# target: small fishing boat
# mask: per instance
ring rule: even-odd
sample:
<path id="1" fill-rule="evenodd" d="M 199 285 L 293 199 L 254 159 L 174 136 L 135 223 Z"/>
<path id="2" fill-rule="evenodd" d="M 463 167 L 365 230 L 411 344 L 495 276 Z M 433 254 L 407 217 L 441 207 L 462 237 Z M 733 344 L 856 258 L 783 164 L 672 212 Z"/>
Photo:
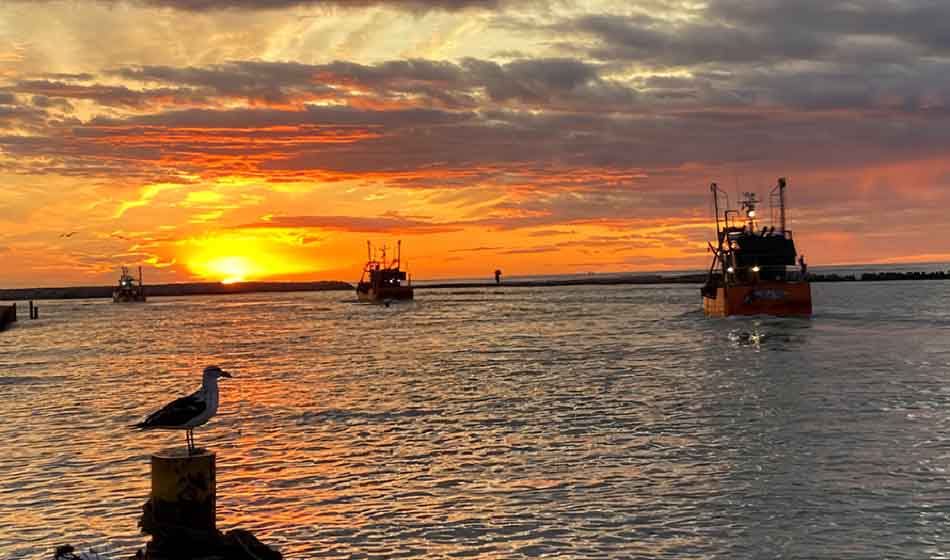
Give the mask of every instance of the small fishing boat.
<path id="1" fill-rule="evenodd" d="M 384 245 L 378 258 L 374 253 L 371 242 L 367 242 L 368 254 L 368 259 L 356 289 L 358 300 L 362 302 L 385 303 L 395 300 L 413 300 L 413 289 L 411 285 L 411 277 L 404 271 L 400 270 L 401 260 L 401 240 L 397 244 L 397 257 L 393 260 L 387 261 L 386 250 Z"/>
<path id="2" fill-rule="evenodd" d="M 144 287 L 142 283 L 142 270 L 139 266 L 139 276 L 138 280 L 131 276 L 127 267 L 123 266 L 121 275 L 117 286 L 113 292 L 113 303 L 121 303 L 146 302 L 146 297 Z"/>
<path id="3" fill-rule="evenodd" d="M 740 209 L 730 209 L 727 194 L 713 182 L 710 187 L 713 197 L 716 216 L 717 245 L 708 244 L 714 257 L 705 284 L 701 289 L 704 313 L 709 316 L 753 315 L 763 314 L 777 316 L 810 316 L 812 312 L 811 292 L 804 257 L 797 254 L 791 230 L 787 229 L 785 198 L 786 180 L 781 177 L 770 193 L 772 226 L 759 228 L 757 208 L 759 202 L 754 193 L 743 193 Z M 720 216 L 720 203 L 723 198 L 725 202 Z M 796 263 L 796 255 L 799 269 L 791 269 Z"/>

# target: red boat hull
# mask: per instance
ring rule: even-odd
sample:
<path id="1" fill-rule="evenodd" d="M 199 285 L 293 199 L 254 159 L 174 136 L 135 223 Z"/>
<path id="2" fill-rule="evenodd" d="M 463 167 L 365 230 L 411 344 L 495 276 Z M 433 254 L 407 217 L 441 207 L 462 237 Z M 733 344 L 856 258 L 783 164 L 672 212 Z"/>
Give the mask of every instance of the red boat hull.
<path id="1" fill-rule="evenodd" d="M 391 287 L 384 287 L 377 289 L 373 288 L 369 288 L 364 291 L 359 289 L 357 291 L 358 300 L 362 302 L 382 302 L 390 300 L 413 300 L 413 288 L 409 286 L 393 286 Z"/>
<path id="2" fill-rule="evenodd" d="M 760 315 L 785 316 L 811 316 L 812 310 L 810 283 L 806 281 L 800 282 L 760 282 L 753 284 L 736 285 L 716 288 L 716 297 L 703 296 L 703 310 L 709 316 Z"/>

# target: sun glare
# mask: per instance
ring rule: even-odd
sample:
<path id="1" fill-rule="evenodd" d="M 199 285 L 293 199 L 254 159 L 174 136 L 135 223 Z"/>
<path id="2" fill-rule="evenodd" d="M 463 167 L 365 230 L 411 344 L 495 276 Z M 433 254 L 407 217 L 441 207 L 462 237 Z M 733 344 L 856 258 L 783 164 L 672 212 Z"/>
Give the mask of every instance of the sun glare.
<path id="1" fill-rule="evenodd" d="M 287 253 L 288 249 L 277 240 L 255 238 L 248 236 L 236 237 L 224 236 L 195 239 L 190 243 L 193 248 L 186 260 L 190 270 L 197 276 L 227 284 L 278 277 L 309 272 L 319 269 L 306 255 L 293 255 Z"/>
<path id="2" fill-rule="evenodd" d="M 250 274 L 253 269 L 253 263 L 245 257 L 237 256 L 227 256 L 210 260 L 206 263 L 206 267 L 217 275 L 223 277 L 221 281 L 224 284 L 231 284 L 243 281 Z"/>

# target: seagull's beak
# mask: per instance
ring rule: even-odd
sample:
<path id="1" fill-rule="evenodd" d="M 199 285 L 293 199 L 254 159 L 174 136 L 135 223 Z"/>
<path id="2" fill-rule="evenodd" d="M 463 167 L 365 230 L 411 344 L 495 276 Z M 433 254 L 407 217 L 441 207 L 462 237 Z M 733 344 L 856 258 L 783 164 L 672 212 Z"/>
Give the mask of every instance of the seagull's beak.
<path id="1" fill-rule="evenodd" d="M 231 373 L 221 370 L 220 373 L 220 377 L 232 378 L 233 377 Z"/>

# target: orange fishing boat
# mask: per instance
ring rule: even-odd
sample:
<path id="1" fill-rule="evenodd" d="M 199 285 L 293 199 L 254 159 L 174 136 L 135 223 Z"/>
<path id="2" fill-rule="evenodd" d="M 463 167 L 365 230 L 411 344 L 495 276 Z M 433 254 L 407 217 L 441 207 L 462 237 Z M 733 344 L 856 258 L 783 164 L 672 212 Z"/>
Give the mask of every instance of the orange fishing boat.
<path id="1" fill-rule="evenodd" d="M 727 194 L 713 182 L 710 187 L 714 201 L 718 245 L 708 244 L 714 256 L 705 285 L 701 289 L 704 313 L 711 316 L 752 315 L 763 314 L 777 316 L 810 316 L 812 312 L 811 292 L 804 257 L 797 254 L 791 230 L 786 228 L 785 179 L 781 177 L 770 193 L 772 226 L 759 228 L 757 220 L 757 200 L 754 193 L 743 193 L 740 209 L 730 209 Z M 720 216 L 720 203 L 723 198 L 725 202 Z M 796 265 L 796 256 L 799 269 L 788 269 Z"/>
<path id="2" fill-rule="evenodd" d="M 113 291 L 113 301 L 116 303 L 121 303 L 146 302 L 145 290 L 142 281 L 142 268 L 139 266 L 139 277 L 137 281 L 129 272 L 128 268 L 123 265 L 121 275 L 117 286 Z"/>
<path id="3" fill-rule="evenodd" d="M 381 255 L 378 259 L 373 251 L 371 243 L 367 241 L 368 259 L 356 290 L 359 302 L 386 303 L 392 300 L 413 300 L 413 289 L 411 285 L 411 279 L 406 272 L 401 270 L 401 240 L 397 244 L 397 257 L 393 260 L 387 261 L 385 245 L 381 251 Z M 408 282 L 404 286 L 402 282 Z"/>

